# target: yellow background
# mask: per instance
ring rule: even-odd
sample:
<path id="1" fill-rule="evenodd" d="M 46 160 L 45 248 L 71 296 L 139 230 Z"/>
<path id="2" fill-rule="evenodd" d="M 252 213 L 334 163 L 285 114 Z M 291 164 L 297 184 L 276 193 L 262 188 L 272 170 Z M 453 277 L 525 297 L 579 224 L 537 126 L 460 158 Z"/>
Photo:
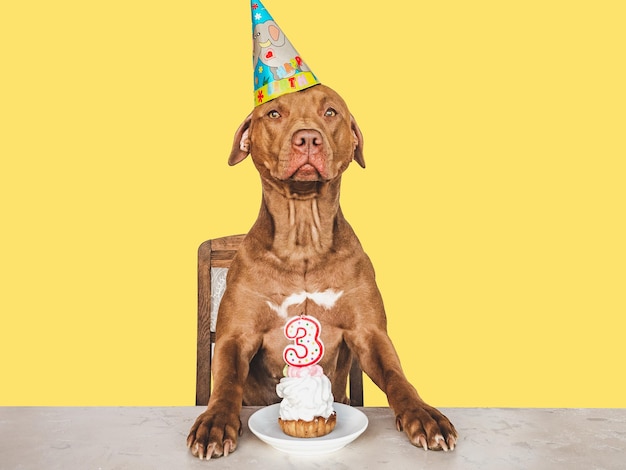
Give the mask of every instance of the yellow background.
<path id="1" fill-rule="evenodd" d="M 625 9 L 622 1 L 395 1 L 379 2 L 320 0 L 299 5 L 290 0 L 265 0 L 267 7 L 321 81 L 343 94 L 365 135 L 366 171 L 353 164 L 344 176 L 342 206 L 374 263 L 388 312 L 390 332 L 409 377 L 426 400 L 437 406 L 625 407 L 624 348 L 626 301 L 625 156 Z M 204 239 L 248 231 L 256 216 L 261 195 L 258 178 L 249 160 L 231 169 L 226 163 L 234 131 L 253 106 L 249 2 L 245 1 L 4 1 L 0 7 L 0 191 L 2 227 L 0 249 L 0 405 L 192 405 L 195 385 L 196 248 Z M 385 397 L 368 383 L 366 405 L 385 405 Z"/>

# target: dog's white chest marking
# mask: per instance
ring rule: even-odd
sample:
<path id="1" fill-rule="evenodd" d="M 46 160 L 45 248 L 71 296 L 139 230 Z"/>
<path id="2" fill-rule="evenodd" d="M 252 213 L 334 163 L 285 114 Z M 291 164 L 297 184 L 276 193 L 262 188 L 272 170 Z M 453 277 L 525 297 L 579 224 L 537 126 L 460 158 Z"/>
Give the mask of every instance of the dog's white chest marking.
<path id="1" fill-rule="evenodd" d="M 312 293 L 304 291 L 292 294 L 285 299 L 280 305 L 274 304 L 273 302 L 267 301 L 268 306 L 280 316 L 287 319 L 288 313 L 288 308 L 292 306 L 301 304 L 308 299 L 312 300 L 316 304 L 326 309 L 329 309 L 333 307 L 338 299 L 343 295 L 343 291 L 336 292 L 332 289 L 328 289 L 322 292 L 314 292 Z"/>

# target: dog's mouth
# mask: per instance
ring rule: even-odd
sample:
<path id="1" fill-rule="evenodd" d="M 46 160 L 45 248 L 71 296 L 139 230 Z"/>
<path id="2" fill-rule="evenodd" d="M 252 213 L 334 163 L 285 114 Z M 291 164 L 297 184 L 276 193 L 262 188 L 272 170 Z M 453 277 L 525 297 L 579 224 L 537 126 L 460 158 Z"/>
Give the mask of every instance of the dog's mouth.
<path id="1" fill-rule="evenodd" d="M 313 165 L 309 163 L 305 163 L 294 172 L 290 179 L 296 181 L 317 181 L 321 179 L 321 176 L 319 172 Z"/>

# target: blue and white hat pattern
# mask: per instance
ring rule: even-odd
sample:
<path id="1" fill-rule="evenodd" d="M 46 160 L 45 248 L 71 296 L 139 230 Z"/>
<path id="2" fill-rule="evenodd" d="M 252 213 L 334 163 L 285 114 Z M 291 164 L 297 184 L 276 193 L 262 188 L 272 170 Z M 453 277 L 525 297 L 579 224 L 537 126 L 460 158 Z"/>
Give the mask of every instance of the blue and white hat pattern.
<path id="1" fill-rule="evenodd" d="M 253 35 L 254 98 L 256 106 L 288 93 L 296 92 L 320 83 L 292 45 L 261 2 L 257 0 L 252 0 L 251 4 Z"/>

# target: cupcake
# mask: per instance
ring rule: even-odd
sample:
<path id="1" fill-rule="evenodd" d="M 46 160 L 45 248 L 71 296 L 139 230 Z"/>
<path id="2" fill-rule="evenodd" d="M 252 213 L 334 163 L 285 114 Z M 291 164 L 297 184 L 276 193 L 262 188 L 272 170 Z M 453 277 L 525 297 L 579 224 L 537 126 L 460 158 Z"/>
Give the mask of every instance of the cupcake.
<path id="1" fill-rule="evenodd" d="M 336 414 L 333 408 L 334 399 L 330 380 L 324 375 L 322 367 L 318 363 L 324 354 L 324 346 L 320 338 L 321 326 L 315 317 L 301 315 L 290 319 L 285 326 L 284 333 L 287 338 L 294 341 L 293 345 L 288 346 L 284 349 L 283 357 L 287 365 L 284 371 L 284 376 L 276 387 L 277 394 L 282 400 L 280 404 L 278 421 L 284 433 L 290 436 L 306 438 L 323 436 L 331 432 L 336 424 Z"/>
<path id="2" fill-rule="evenodd" d="M 334 397 L 332 393 L 330 380 L 323 373 L 322 366 L 316 365 L 303 367 L 297 367 L 287 366 L 286 377 L 282 378 L 276 389 L 278 396 L 283 399 L 280 404 L 278 421 L 284 433 L 290 436 L 303 438 L 320 437 L 330 433 L 336 426 L 336 414 L 333 408 Z"/>

